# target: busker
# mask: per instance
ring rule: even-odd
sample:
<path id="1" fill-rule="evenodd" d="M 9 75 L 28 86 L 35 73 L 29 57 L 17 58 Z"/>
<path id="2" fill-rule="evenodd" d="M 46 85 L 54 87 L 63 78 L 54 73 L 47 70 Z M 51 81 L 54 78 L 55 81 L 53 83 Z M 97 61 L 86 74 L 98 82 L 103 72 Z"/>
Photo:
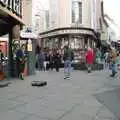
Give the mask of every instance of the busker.
<path id="1" fill-rule="evenodd" d="M 23 49 L 24 46 L 19 47 L 19 44 L 17 47 L 16 56 L 17 68 L 18 72 L 17 70 L 18 77 L 22 80 L 24 80 L 23 74 L 25 66 L 26 59 L 27 59 L 24 53 L 24 47 Z"/>

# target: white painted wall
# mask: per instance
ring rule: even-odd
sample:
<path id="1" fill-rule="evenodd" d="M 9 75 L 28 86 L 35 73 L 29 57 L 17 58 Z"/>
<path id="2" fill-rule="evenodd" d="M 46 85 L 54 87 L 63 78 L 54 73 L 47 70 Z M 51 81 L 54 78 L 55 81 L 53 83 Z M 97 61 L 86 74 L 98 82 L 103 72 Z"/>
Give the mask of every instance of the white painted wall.
<path id="1" fill-rule="evenodd" d="M 62 27 L 68 27 L 75 26 L 75 24 L 72 24 L 72 0 L 50 0 L 50 27 L 51 25 L 50 29 L 52 29 Z M 99 25 L 99 19 L 101 15 L 101 13 L 100 0 L 79 0 L 77 1 L 82 1 L 82 7 L 83 5 L 82 14 L 82 24 L 78 24 L 77 26 L 85 27 L 90 28 L 92 28 L 98 30 L 100 26 Z"/>
<path id="2" fill-rule="evenodd" d="M 22 0 L 22 18 L 26 25 L 26 26 L 30 26 L 31 28 L 32 24 L 32 0 Z"/>

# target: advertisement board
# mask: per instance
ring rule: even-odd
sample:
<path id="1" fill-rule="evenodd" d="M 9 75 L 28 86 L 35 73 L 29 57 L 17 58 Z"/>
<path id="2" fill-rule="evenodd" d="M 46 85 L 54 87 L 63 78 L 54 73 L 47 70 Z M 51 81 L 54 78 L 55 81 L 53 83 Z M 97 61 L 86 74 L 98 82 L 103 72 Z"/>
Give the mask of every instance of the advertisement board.
<path id="1" fill-rule="evenodd" d="M 5 6 L 6 6 L 13 11 L 18 15 L 22 14 L 21 13 L 21 0 L 0 0 L 0 4 L 1 3 Z"/>

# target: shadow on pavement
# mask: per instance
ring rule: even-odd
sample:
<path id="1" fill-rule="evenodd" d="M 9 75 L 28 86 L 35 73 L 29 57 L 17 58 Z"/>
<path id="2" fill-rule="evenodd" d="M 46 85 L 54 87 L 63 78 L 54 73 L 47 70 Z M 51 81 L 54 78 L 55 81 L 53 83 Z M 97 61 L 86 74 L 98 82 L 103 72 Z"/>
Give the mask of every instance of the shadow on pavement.
<path id="1" fill-rule="evenodd" d="M 98 101 L 99 102 L 107 107 L 119 120 L 120 118 L 120 88 L 116 89 L 112 91 L 108 91 L 101 93 L 96 94 L 94 95 L 95 97 Z"/>

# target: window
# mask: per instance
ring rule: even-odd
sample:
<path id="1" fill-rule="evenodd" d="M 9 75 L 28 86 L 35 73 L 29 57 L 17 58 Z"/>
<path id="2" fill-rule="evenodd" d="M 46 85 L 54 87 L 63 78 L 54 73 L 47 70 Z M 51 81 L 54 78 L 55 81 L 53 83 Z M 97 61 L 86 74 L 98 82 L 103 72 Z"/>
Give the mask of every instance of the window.
<path id="1" fill-rule="evenodd" d="M 73 1 L 72 4 L 72 23 L 80 23 L 81 25 L 82 21 L 82 2 L 77 1 Z"/>

